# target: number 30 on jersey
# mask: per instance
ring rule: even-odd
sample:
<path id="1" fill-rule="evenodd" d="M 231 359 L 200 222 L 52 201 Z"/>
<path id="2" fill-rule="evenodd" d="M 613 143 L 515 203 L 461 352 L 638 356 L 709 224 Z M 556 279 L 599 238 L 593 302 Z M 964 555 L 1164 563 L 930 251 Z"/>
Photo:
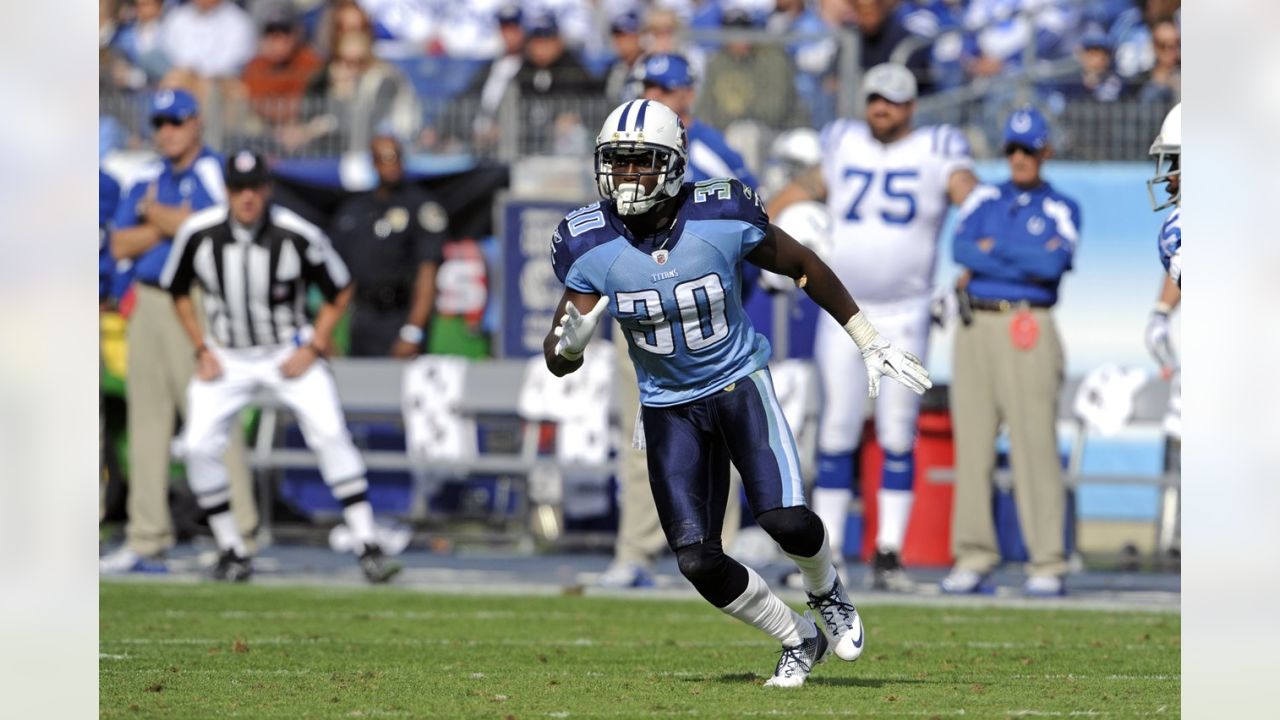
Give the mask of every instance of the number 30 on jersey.
<path id="1" fill-rule="evenodd" d="M 636 320 L 648 329 L 630 331 L 636 346 L 654 354 L 667 356 L 676 353 L 674 324 L 679 326 L 683 341 L 689 351 L 698 351 L 713 346 L 728 337 L 729 331 L 725 310 L 725 293 L 720 276 L 712 273 L 700 278 L 677 284 L 673 289 L 679 316 L 674 322 L 664 314 L 662 299 L 658 291 L 654 289 L 616 293 L 616 307 L 621 315 L 637 314 Z"/>

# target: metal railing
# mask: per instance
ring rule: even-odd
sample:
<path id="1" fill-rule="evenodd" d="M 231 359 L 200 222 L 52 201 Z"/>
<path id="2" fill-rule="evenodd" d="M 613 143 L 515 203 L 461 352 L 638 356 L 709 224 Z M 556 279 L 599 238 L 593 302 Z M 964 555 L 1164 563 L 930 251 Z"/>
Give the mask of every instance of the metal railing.
<path id="1" fill-rule="evenodd" d="M 392 99 L 371 91 L 346 103 L 315 96 L 253 100 L 231 97 L 213 83 L 202 100 L 206 142 L 220 151 L 249 147 L 276 157 L 336 157 L 351 151 L 364 152 L 373 133 L 391 131 L 414 152 L 469 153 L 506 162 L 539 155 L 585 156 L 591 153 L 595 133 L 618 99 L 599 95 L 522 97 L 512 88 L 495 112 L 484 112 L 476 96 L 424 97 L 413 92 L 413 83 L 399 76 Z M 738 29 L 690 32 L 684 37 L 708 75 L 700 79 L 696 115 L 722 130 L 755 170 L 763 165 L 773 138 L 783 130 L 802 126 L 819 127 L 828 119 L 861 115 L 859 38 L 856 32 L 786 33 Z M 1030 48 L 1020 69 L 996 77 L 975 79 L 959 87 L 919 98 L 916 124 L 947 122 L 965 129 L 977 158 L 999 155 L 999 128 L 1012 108 L 1030 101 L 1050 109 L 1058 158 L 1085 160 L 1143 160 L 1169 104 L 1125 100 L 1109 103 L 1051 101 L 1057 85 L 1079 74 L 1075 58 L 1043 61 Z M 777 76 L 788 78 L 794 87 L 746 87 L 742 90 L 773 104 L 767 113 L 758 105 L 732 97 L 744 79 L 727 54 L 727 43 L 744 41 L 773 64 Z M 128 134 L 131 147 L 148 148 L 151 136 L 145 95 L 108 91 L 100 95 L 100 114 L 114 116 Z M 792 51 L 820 46 L 831 53 L 822 73 L 798 70 Z M 895 54 L 901 60 L 929 43 L 913 38 L 903 42 Z M 778 113 L 778 97 L 789 97 Z M 719 67 L 731 78 L 717 75 Z"/>

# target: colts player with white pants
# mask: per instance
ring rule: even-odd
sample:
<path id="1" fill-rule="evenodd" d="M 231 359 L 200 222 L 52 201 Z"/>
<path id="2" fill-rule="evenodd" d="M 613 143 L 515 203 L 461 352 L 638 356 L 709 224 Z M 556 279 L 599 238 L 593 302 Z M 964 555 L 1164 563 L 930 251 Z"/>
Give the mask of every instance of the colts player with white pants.
<path id="1" fill-rule="evenodd" d="M 1164 463 L 1165 472 L 1180 472 L 1181 428 L 1181 391 L 1180 364 L 1172 342 L 1170 314 L 1180 305 L 1181 255 L 1180 188 L 1181 108 L 1180 102 L 1169 111 L 1149 151 L 1155 162 L 1155 175 L 1146 182 L 1153 210 L 1157 212 L 1172 207 L 1161 227 L 1157 242 L 1160 258 L 1166 272 L 1157 302 L 1150 316 L 1145 335 L 1147 348 L 1160 366 L 1162 376 L 1171 381 L 1169 404 L 1163 425 L 1166 437 Z M 1180 556 L 1180 489 L 1167 487 L 1162 494 L 1161 509 L 1162 522 L 1158 545 L 1160 550 L 1175 557 Z M 1157 197 L 1157 185 L 1165 185 L 1166 198 L 1162 200 Z"/>
<path id="2" fill-rule="evenodd" d="M 861 91 L 867 102 L 867 121 L 839 119 L 826 126 L 821 133 L 822 167 L 792 182 L 768 206 L 772 216 L 794 203 L 824 199 L 832 220 L 832 254 L 826 260 L 888 340 L 920 358 L 926 355 L 937 241 L 949 204 L 960 205 L 976 184 L 966 139 L 958 129 L 946 125 L 911 127 L 917 93 L 915 77 L 904 66 L 885 63 L 867 70 Z M 840 339 L 844 331 L 828 317 L 820 316 L 815 342 L 815 357 L 825 390 L 818 437 L 819 465 L 812 507 L 827 525 L 835 557 L 839 557 L 855 475 L 856 453 L 874 389 L 869 389 L 861 355 Z M 875 588 L 905 591 L 914 587 L 901 568 L 900 555 L 913 500 L 914 452 L 919 396 L 892 383 L 881 391 L 875 405 L 877 439 L 885 454 L 878 500 L 878 531 L 871 583 Z"/>
<path id="3" fill-rule="evenodd" d="M 207 517 L 221 554 L 211 576 L 217 580 L 246 581 L 252 572 L 249 558 L 229 511 L 227 470 L 222 458 L 234 420 L 260 389 L 268 391 L 295 413 L 309 447 L 316 453 L 322 477 L 343 508 L 344 519 L 353 534 L 361 568 L 370 582 L 386 582 L 401 568 L 384 560 L 376 539 L 364 463 L 348 432 L 333 377 L 323 358 L 331 334 L 353 291 L 348 270 L 322 231 L 289 210 L 270 204 L 270 176 L 262 156 L 242 151 L 228 158 L 225 176 L 228 205 L 213 207 L 190 216 L 179 230 L 161 277 L 161 286 L 172 294 L 178 317 L 195 350 L 196 372 L 188 387 L 188 415 L 182 438 L 191 488 Z M 189 293 L 196 282 L 203 286 L 209 336 L 201 331 Z M 313 327 L 305 312 L 306 293 L 313 283 L 325 297 Z"/>

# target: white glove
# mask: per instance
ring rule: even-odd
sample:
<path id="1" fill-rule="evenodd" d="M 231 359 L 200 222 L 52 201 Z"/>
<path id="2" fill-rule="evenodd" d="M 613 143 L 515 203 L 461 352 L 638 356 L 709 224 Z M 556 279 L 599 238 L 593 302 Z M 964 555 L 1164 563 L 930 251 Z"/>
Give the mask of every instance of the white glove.
<path id="1" fill-rule="evenodd" d="M 585 314 L 580 313 L 572 302 L 566 302 L 566 310 L 554 332 L 558 339 L 555 349 L 555 353 L 569 360 L 577 360 L 581 357 L 602 315 L 607 310 L 609 298 L 602 296 L 591 310 Z"/>
<path id="2" fill-rule="evenodd" d="M 917 357 L 894 346 L 878 334 L 870 323 L 859 312 L 854 315 L 844 327 L 861 350 L 868 375 L 869 397 L 875 399 L 879 394 L 881 376 L 886 376 L 899 382 L 917 394 L 922 394 L 933 385 L 927 372 Z"/>
<path id="3" fill-rule="evenodd" d="M 1161 307 L 1157 307 L 1151 314 L 1145 332 L 1145 340 L 1147 349 L 1164 372 L 1170 372 L 1178 367 L 1178 357 L 1171 340 L 1169 312 Z"/>
<path id="4" fill-rule="evenodd" d="M 927 372 L 917 357 L 910 353 L 894 346 L 885 339 L 879 337 L 867 347 L 863 349 L 862 353 L 868 374 L 869 388 L 869 397 L 873 399 L 879 396 L 880 376 L 886 376 L 899 382 L 917 394 L 922 394 L 933 385 Z"/>

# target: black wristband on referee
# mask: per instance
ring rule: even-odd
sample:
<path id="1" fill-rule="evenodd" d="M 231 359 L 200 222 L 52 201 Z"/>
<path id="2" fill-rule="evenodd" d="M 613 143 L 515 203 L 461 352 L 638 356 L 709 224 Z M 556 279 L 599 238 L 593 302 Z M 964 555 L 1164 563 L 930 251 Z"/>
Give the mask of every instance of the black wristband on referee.
<path id="1" fill-rule="evenodd" d="M 195 349 L 194 354 L 195 359 L 199 360 L 202 354 L 208 351 L 207 345 L 201 344 Z"/>

